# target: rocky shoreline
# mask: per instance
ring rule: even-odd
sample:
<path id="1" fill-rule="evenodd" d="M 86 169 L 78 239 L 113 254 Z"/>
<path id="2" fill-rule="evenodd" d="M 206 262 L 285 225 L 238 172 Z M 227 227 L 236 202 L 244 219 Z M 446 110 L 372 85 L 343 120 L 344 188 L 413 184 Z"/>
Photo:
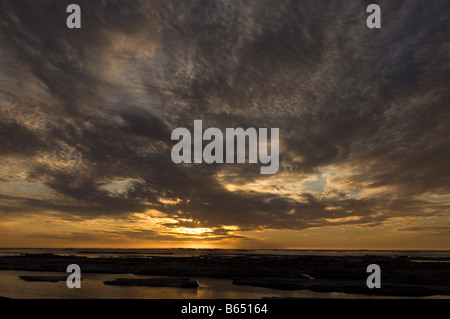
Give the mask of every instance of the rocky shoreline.
<path id="1" fill-rule="evenodd" d="M 84 273 L 110 273 L 115 274 L 126 273 L 156 276 L 169 276 L 186 278 L 195 277 L 231 278 L 235 284 L 287 290 L 295 290 L 306 289 L 323 292 L 338 292 L 392 296 L 417 296 L 450 295 L 450 264 L 448 258 L 420 258 L 376 256 L 369 255 L 357 257 L 351 256 L 284 256 L 274 255 L 206 256 L 186 257 L 158 256 L 149 257 L 103 257 L 89 258 L 81 256 L 67 256 L 48 254 L 26 254 L 19 256 L 0 256 L 0 270 L 16 270 L 58 272 L 65 272 L 68 264 L 78 264 Z M 378 264 L 381 268 L 382 285 L 380 289 L 369 289 L 366 285 L 367 274 L 366 269 L 369 264 Z M 131 284 L 118 281 L 124 285 Z"/>

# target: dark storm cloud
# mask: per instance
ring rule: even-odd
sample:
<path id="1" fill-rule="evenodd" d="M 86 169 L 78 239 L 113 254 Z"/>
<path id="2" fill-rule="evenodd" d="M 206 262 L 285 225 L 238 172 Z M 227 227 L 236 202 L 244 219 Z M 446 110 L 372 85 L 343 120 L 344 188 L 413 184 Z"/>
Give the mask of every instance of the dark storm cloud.
<path id="1" fill-rule="evenodd" d="M 365 25 L 367 3 L 358 1 L 132 1 L 78 2 L 82 9 L 82 30 L 70 30 L 65 27 L 67 1 L 1 1 L 0 21 L 0 143 L 0 156 L 24 161 L 25 180 L 44 184 L 67 200 L 11 198 L 0 207 L 4 213 L 47 210 L 87 217 L 124 214 L 156 209 L 180 221 L 178 227 L 239 225 L 242 229 L 275 228 L 301 229 L 331 224 L 330 219 L 344 218 L 343 224 L 376 225 L 393 217 L 435 215 L 449 207 L 445 202 L 431 202 L 421 197 L 429 193 L 445 195 L 449 193 L 450 85 L 447 6 L 445 1 L 416 1 L 380 2 L 383 10 L 381 30 L 370 30 Z M 287 196 L 243 190 L 229 191 L 216 177 L 217 173 L 242 173 L 241 184 L 261 177 L 256 165 L 174 165 L 170 159 L 170 131 L 176 127 L 192 127 L 193 119 L 202 119 L 206 127 L 280 127 L 281 165 L 279 174 L 315 174 L 328 165 L 351 167 L 353 174 L 344 182 L 356 189 L 364 190 L 389 186 L 389 193 L 356 198 L 344 192 L 339 196 L 324 197 L 319 194 L 301 193 L 302 202 Z M 116 182 L 129 179 L 129 183 L 118 194 L 108 190 Z M 129 236 L 154 236 L 148 233 L 134 233 Z M 227 235 L 226 229 L 218 228 L 220 235 Z M 177 202 L 168 205 L 161 198 Z"/>
<path id="2" fill-rule="evenodd" d="M 29 155 L 33 155 L 44 143 L 31 131 L 26 127 L 16 122 L 12 119 L 2 119 L 0 122 L 0 142 L 1 146 L 0 150 L 0 154 L 15 154 L 24 156 Z M 26 141 L 25 145 L 22 143 Z"/>

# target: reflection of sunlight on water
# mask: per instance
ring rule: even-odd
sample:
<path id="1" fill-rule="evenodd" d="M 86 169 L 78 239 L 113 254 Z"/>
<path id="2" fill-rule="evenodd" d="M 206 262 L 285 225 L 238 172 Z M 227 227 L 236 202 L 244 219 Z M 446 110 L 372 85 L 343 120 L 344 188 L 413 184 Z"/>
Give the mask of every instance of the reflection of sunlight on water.
<path id="1" fill-rule="evenodd" d="M 315 292 L 307 290 L 289 291 L 257 287 L 233 285 L 231 279 L 201 278 L 190 278 L 199 282 L 199 287 L 195 289 L 188 289 L 165 287 L 133 287 L 104 285 L 103 281 L 118 278 L 149 278 L 162 276 L 144 276 L 128 274 L 82 274 L 83 281 L 80 289 L 68 289 L 65 281 L 55 283 L 41 282 L 27 282 L 17 277 L 25 275 L 67 275 L 66 273 L 46 272 L 11 271 L 0 271 L 0 296 L 13 298 L 44 299 L 50 298 L 55 299 L 63 299 L 67 298 L 76 299 L 80 298 L 99 299 L 103 298 L 116 299 L 260 299 L 264 297 L 287 298 L 350 298 L 354 299 L 367 298 L 393 298 L 340 293 L 327 293 Z M 433 296 L 427 298 L 443 298 L 450 299 L 450 296 Z"/>

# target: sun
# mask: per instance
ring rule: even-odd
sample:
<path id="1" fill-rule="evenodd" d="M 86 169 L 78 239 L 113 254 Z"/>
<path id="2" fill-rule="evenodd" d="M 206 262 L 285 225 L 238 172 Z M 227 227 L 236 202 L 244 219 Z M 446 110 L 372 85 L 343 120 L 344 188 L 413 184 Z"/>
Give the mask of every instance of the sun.
<path id="1" fill-rule="evenodd" d="M 205 235 L 212 232 L 212 229 L 208 228 L 201 228 L 203 227 L 194 228 L 180 227 L 175 229 L 175 232 L 180 234 L 193 235 L 199 236 L 201 235 Z"/>

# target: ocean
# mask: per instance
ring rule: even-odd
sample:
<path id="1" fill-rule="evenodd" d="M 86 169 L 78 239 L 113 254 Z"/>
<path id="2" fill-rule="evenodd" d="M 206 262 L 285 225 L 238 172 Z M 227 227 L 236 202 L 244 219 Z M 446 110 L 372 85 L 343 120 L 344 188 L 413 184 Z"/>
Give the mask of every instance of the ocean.
<path id="1" fill-rule="evenodd" d="M 375 298 L 387 298 L 391 299 L 396 297 L 374 296 L 342 293 L 316 292 L 305 289 L 301 290 L 290 291 L 258 287 L 234 285 L 231 279 L 225 279 L 202 277 L 191 277 L 190 279 L 198 281 L 199 285 L 198 289 L 190 289 L 166 287 L 129 287 L 104 285 L 103 281 L 118 278 L 154 278 L 163 276 L 150 276 L 125 274 L 82 273 L 81 289 L 68 289 L 65 281 L 55 282 L 26 282 L 19 276 L 32 275 L 59 275 L 68 276 L 67 273 L 0 270 L 0 296 L 21 299 L 162 299 L 241 299 L 282 298 L 342 298 L 346 299 Z M 304 255 L 327 256 L 362 256 L 367 255 L 425 257 L 431 260 L 421 259 L 420 262 L 431 262 L 433 257 L 450 258 L 450 251 L 395 251 L 351 250 L 233 250 L 211 249 L 81 249 L 50 249 L 6 248 L 0 250 L 0 256 L 28 254 L 47 253 L 62 255 L 70 255 L 85 256 L 89 258 L 100 257 L 135 257 L 150 258 L 157 256 L 185 257 L 207 255 L 235 256 L 240 255 Z M 450 296 L 437 296 L 422 297 L 423 298 L 441 298 L 450 299 Z"/>
<path id="2" fill-rule="evenodd" d="M 323 256 L 362 256 L 366 255 L 387 256 L 398 257 L 396 256 L 417 257 L 431 257 L 450 258 L 450 250 L 317 250 L 295 249 L 195 249 L 191 248 L 153 249 L 148 248 L 144 249 L 102 248 L 0 248 L 0 256 L 13 255 L 50 253 L 60 255 L 68 255 L 92 257 L 124 257 L 128 256 L 137 257 L 167 256 L 178 257 L 188 257 L 206 255 L 227 255 L 231 256 L 242 255 L 300 255 Z"/>

